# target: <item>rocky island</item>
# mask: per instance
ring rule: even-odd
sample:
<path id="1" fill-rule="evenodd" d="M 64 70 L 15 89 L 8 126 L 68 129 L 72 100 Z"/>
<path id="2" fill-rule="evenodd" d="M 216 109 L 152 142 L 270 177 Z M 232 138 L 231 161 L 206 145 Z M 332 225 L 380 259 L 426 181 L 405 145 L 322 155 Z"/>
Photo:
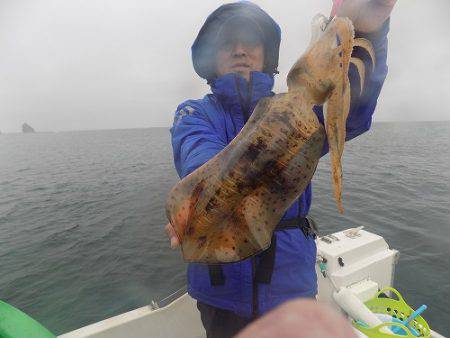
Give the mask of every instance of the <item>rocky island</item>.
<path id="1" fill-rule="evenodd" d="M 22 126 L 22 132 L 25 133 L 35 133 L 35 131 L 31 126 L 26 123 L 25 122 Z"/>

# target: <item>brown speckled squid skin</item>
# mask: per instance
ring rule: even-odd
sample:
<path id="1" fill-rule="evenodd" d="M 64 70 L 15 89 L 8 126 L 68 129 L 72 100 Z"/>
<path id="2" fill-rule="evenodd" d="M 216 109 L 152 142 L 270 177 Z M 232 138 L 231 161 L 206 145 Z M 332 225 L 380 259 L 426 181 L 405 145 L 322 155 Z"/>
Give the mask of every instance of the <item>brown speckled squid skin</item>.
<path id="1" fill-rule="evenodd" d="M 292 68 L 288 76 L 288 92 L 260 100 L 249 120 L 241 131 L 227 147 L 213 158 L 179 182 L 168 195 L 166 206 L 167 215 L 180 240 L 185 261 L 213 264 L 239 261 L 267 249 L 270 244 L 273 231 L 284 213 L 306 188 L 316 169 L 325 138 L 328 137 L 336 199 L 341 212 L 342 173 L 340 161 L 345 137 L 345 121 L 348 114 L 350 99 L 350 90 L 347 73 L 355 40 L 351 21 L 345 18 L 335 18 L 329 24 L 325 17 L 317 15 L 313 22 L 313 37 L 308 49 Z M 327 101 L 326 133 L 312 109 L 314 105 L 322 104 Z M 366 48 L 373 54 L 366 42 L 359 42 Z"/>

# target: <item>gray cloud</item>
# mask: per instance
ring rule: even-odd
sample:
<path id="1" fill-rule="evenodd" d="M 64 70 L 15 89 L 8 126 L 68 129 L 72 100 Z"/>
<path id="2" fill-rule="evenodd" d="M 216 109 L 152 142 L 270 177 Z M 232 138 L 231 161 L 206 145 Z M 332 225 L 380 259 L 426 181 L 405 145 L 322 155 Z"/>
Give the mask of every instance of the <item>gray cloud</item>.
<path id="1" fill-rule="evenodd" d="M 207 15 L 222 3 L 218 1 L 141 1 L 89 0 L 69 1 L 47 0 L 0 0 L 0 130 L 7 132 L 19 131 L 22 122 L 28 122 L 38 130 L 52 130 L 95 129 L 170 126 L 176 106 L 184 99 L 202 97 L 209 88 L 193 71 L 190 56 L 190 46 Z M 376 120 L 450 120 L 450 64 L 450 24 L 446 17 L 450 10 L 450 2 L 446 0 L 399 0 L 391 20 L 389 64 L 390 72 L 377 108 Z M 285 74 L 307 45 L 310 33 L 309 22 L 318 11 L 328 14 L 331 1 L 327 0 L 299 1 L 255 1 L 281 24 L 283 32 L 280 60 L 280 72 L 276 84 L 276 92 L 285 90 Z"/>

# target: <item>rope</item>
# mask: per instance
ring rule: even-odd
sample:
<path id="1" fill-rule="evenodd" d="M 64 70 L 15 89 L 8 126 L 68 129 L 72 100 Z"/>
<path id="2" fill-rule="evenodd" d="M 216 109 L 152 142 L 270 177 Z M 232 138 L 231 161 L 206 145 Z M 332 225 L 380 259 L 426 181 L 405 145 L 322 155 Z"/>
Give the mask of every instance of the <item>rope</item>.
<path id="1" fill-rule="evenodd" d="M 161 299 L 156 303 L 162 303 L 169 299 L 173 298 L 174 296 L 179 294 L 181 293 L 185 293 L 186 291 L 186 286 L 184 286 L 172 293 L 162 299 Z"/>

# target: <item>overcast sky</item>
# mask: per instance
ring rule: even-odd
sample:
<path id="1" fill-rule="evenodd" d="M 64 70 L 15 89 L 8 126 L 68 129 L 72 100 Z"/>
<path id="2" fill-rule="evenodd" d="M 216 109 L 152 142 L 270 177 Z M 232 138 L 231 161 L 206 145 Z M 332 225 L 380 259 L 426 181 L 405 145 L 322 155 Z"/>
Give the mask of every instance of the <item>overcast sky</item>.
<path id="1" fill-rule="evenodd" d="M 5 132 L 19 132 L 23 122 L 27 122 L 38 131 L 52 131 L 148 127 L 162 127 L 171 125 L 175 108 L 182 101 L 188 98 L 201 98 L 208 90 L 205 82 L 196 75 L 191 64 L 190 47 L 207 15 L 220 5 L 222 1 L 205 0 L 201 1 L 92 0 L 0 0 L 0 131 Z M 399 0 L 392 16 L 388 62 L 390 71 L 381 95 L 375 117 L 376 121 L 450 120 L 450 39 L 450 0 Z M 319 12 L 329 15 L 331 0 L 268 1 L 255 1 L 279 23 L 282 29 L 282 41 L 280 53 L 280 73 L 277 77 L 275 91 L 284 91 L 286 74 L 292 64 L 304 50 L 309 40 L 311 18 Z"/>

